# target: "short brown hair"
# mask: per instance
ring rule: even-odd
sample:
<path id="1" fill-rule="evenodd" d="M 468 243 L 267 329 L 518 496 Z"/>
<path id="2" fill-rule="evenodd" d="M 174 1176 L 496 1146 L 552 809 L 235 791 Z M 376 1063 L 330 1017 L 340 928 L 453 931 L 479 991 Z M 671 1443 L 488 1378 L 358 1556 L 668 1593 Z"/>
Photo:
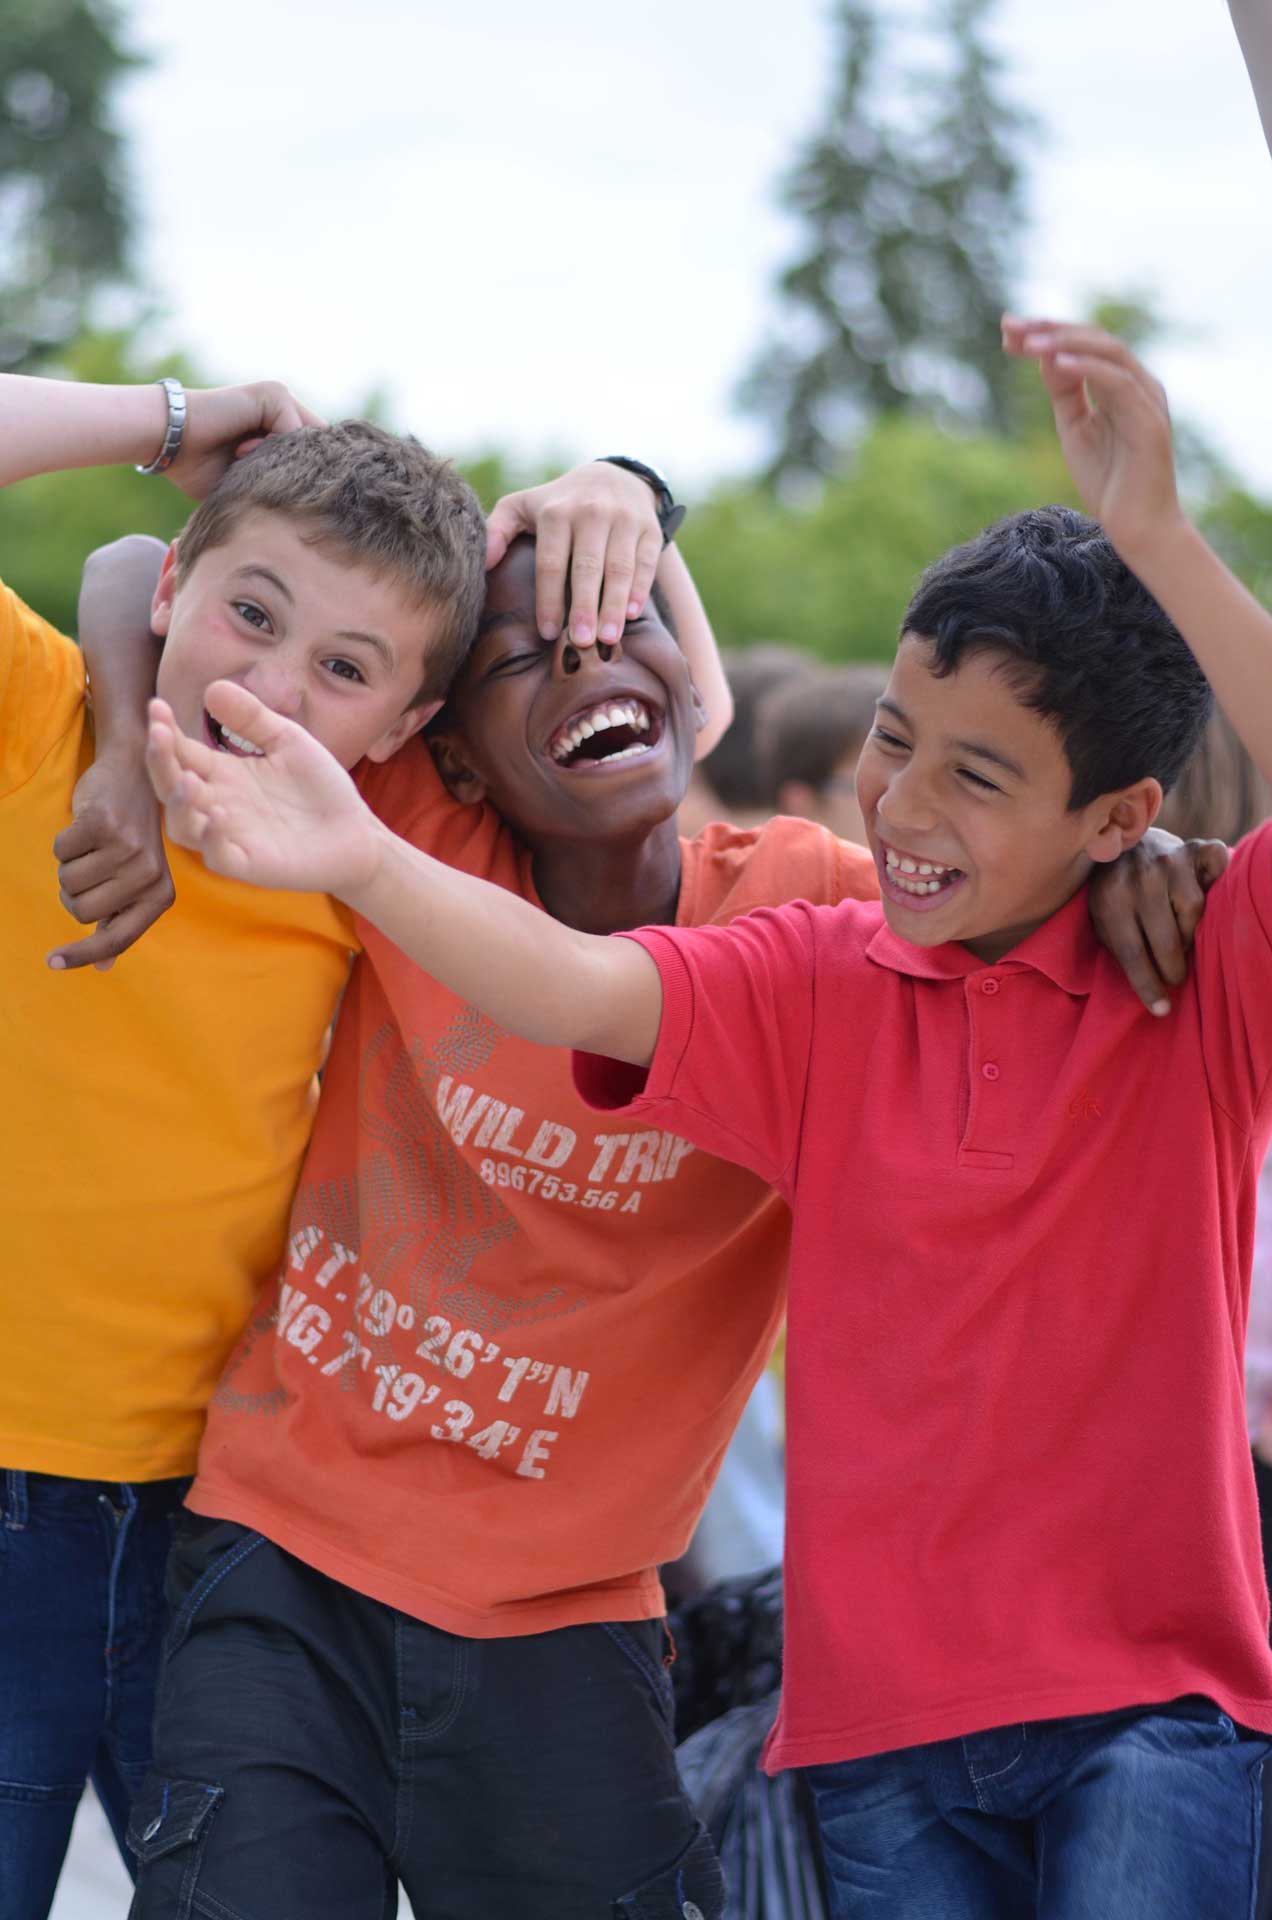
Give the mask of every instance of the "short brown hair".
<path id="1" fill-rule="evenodd" d="M 436 609 L 441 617 L 414 705 L 444 695 L 472 645 L 485 593 L 486 524 L 475 494 L 450 462 L 437 457 L 412 436 L 399 436 L 366 421 L 352 420 L 270 436 L 252 453 L 232 463 L 210 495 L 195 510 L 177 545 L 179 584 L 202 553 L 227 541 L 244 515 L 254 509 L 274 512 L 306 526 L 305 540 L 399 584 L 420 608 Z"/>
<path id="2" fill-rule="evenodd" d="M 888 669 L 882 666 L 847 666 L 827 669 L 776 689 L 762 705 L 757 725 L 758 747 L 772 792 L 778 796 L 786 782 L 799 781 L 821 794 L 844 759 L 863 745 L 874 724 L 876 703 L 887 685 Z"/>

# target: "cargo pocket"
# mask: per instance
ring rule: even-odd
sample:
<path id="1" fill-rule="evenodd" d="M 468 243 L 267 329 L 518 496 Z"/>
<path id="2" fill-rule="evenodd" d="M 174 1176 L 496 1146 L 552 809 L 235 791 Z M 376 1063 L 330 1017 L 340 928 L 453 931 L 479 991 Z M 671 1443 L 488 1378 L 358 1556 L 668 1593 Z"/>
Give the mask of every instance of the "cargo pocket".
<path id="1" fill-rule="evenodd" d="M 213 1784 L 151 1775 L 134 1803 L 126 1839 L 139 1864 L 138 1888 L 129 1920 L 189 1920 L 211 1818 L 224 1795 L 222 1787 Z"/>
<path id="2" fill-rule="evenodd" d="M 622 1920 L 722 1920 L 725 1908 L 725 1887 L 720 1865 L 708 1834 L 700 1825 L 685 1851 L 673 1864 L 633 1891 L 614 1900 L 613 1913 Z"/>

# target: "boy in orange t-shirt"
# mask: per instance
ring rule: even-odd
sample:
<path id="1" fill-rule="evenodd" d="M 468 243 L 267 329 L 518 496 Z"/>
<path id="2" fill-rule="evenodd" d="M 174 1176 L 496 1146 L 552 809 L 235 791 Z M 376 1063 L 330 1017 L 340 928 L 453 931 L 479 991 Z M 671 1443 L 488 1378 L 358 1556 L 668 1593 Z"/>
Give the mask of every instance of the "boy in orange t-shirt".
<path id="1" fill-rule="evenodd" d="M 421 1916 L 721 1913 L 719 1870 L 676 1777 L 658 1564 L 682 1551 L 783 1312 L 789 1217 L 763 1183 L 661 1131 L 599 1128 L 572 1088 L 569 1059 L 510 1036 L 423 974 L 370 926 L 337 1029 L 279 1291 L 262 1306 L 215 1395 L 196 1482 L 171 1569 L 178 1610 L 156 1729 L 156 1764 L 133 1823 L 141 1870 L 135 1920 L 167 1915 L 179 1887 L 224 1910 L 250 1911 L 254 1888 L 269 1883 L 279 1904 L 317 1916 L 378 1915 L 386 1884 L 399 1876 Z M 421 749 L 377 773 L 371 793 L 417 845 L 590 933 L 655 922 L 702 926 L 793 897 L 828 903 L 876 893 L 870 859 L 813 824 L 781 819 L 744 834 L 720 826 L 682 843 L 674 819 L 694 758 L 696 711 L 688 668 L 656 605 L 604 650 L 544 644 L 535 629 L 532 549 L 519 544 L 491 577 L 479 640 L 432 742 L 457 810 Z"/>

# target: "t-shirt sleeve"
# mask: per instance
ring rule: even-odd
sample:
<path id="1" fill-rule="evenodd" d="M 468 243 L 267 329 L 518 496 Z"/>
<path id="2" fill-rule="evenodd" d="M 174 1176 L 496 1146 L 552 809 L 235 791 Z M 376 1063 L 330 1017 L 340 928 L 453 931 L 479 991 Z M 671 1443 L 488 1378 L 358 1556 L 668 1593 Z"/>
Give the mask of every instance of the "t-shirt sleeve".
<path id="1" fill-rule="evenodd" d="M 1197 935 L 1194 959 L 1201 1012 L 1203 1051 L 1214 1097 L 1231 1119 L 1250 1129 L 1272 1116 L 1272 820 L 1237 843 L 1227 872 L 1210 892 Z"/>
<path id="2" fill-rule="evenodd" d="M 83 702 L 85 678 L 82 658 L 76 645 L 28 608 L 11 589 L 0 583 L 0 799 L 25 784 L 52 746 L 76 720 Z"/>
<path id="3" fill-rule="evenodd" d="M 640 941 L 660 969 L 664 1008 L 654 1057 L 646 1071 L 591 1055 L 576 1054 L 574 1067 L 577 1089 L 590 1106 L 671 1130 L 704 1150 L 745 1166 L 786 1192 L 793 1183 L 812 1040 L 815 948 L 813 910 L 802 904 L 748 914 L 723 927 L 645 929 L 628 937 Z"/>

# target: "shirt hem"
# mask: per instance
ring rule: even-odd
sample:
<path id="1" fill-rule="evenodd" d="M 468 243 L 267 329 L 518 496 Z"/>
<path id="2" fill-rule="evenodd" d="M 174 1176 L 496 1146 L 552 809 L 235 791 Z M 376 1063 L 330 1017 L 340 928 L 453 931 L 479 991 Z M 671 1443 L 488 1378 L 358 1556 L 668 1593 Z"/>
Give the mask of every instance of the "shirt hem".
<path id="1" fill-rule="evenodd" d="M 964 1705 L 897 1721 L 888 1721 L 804 1735 L 771 1735 L 760 1759 L 763 1770 L 771 1776 L 788 1769 L 841 1763 L 1021 1723 L 1146 1708 L 1195 1694 L 1211 1699 L 1236 1721 L 1260 1733 L 1272 1734 L 1272 1698 L 1246 1697 L 1216 1683 L 1212 1674 L 1176 1674 L 1047 1692 L 991 1696 Z"/>
<path id="2" fill-rule="evenodd" d="M 641 1576 L 639 1586 L 587 1588 L 575 1591 L 568 1603 L 554 1602 L 550 1596 L 541 1601 L 483 1609 L 468 1608 L 426 1587 L 335 1549 L 330 1542 L 280 1514 L 271 1504 L 204 1475 L 200 1475 L 187 1497 L 186 1506 L 206 1517 L 229 1520 L 264 1534 L 271 1542 L 340 1584 L 448 1633 L 474 1639 L 516 1638 L 582 1624 L 662 1618 L 666 1609 L 660 1581 L 652 1571 Z"/>
<path id="3" fill-rule="evenodd" d="M 76 1480 L 101 1481 L 122 1484 L 141 1484 L 194 1476 L 197 1464 L 197 1439 L 187 1449 L 175 1454 L 116 1453 L 17 1438 L 0 1434 L 0 1466 L 8 1470 Z"/>

